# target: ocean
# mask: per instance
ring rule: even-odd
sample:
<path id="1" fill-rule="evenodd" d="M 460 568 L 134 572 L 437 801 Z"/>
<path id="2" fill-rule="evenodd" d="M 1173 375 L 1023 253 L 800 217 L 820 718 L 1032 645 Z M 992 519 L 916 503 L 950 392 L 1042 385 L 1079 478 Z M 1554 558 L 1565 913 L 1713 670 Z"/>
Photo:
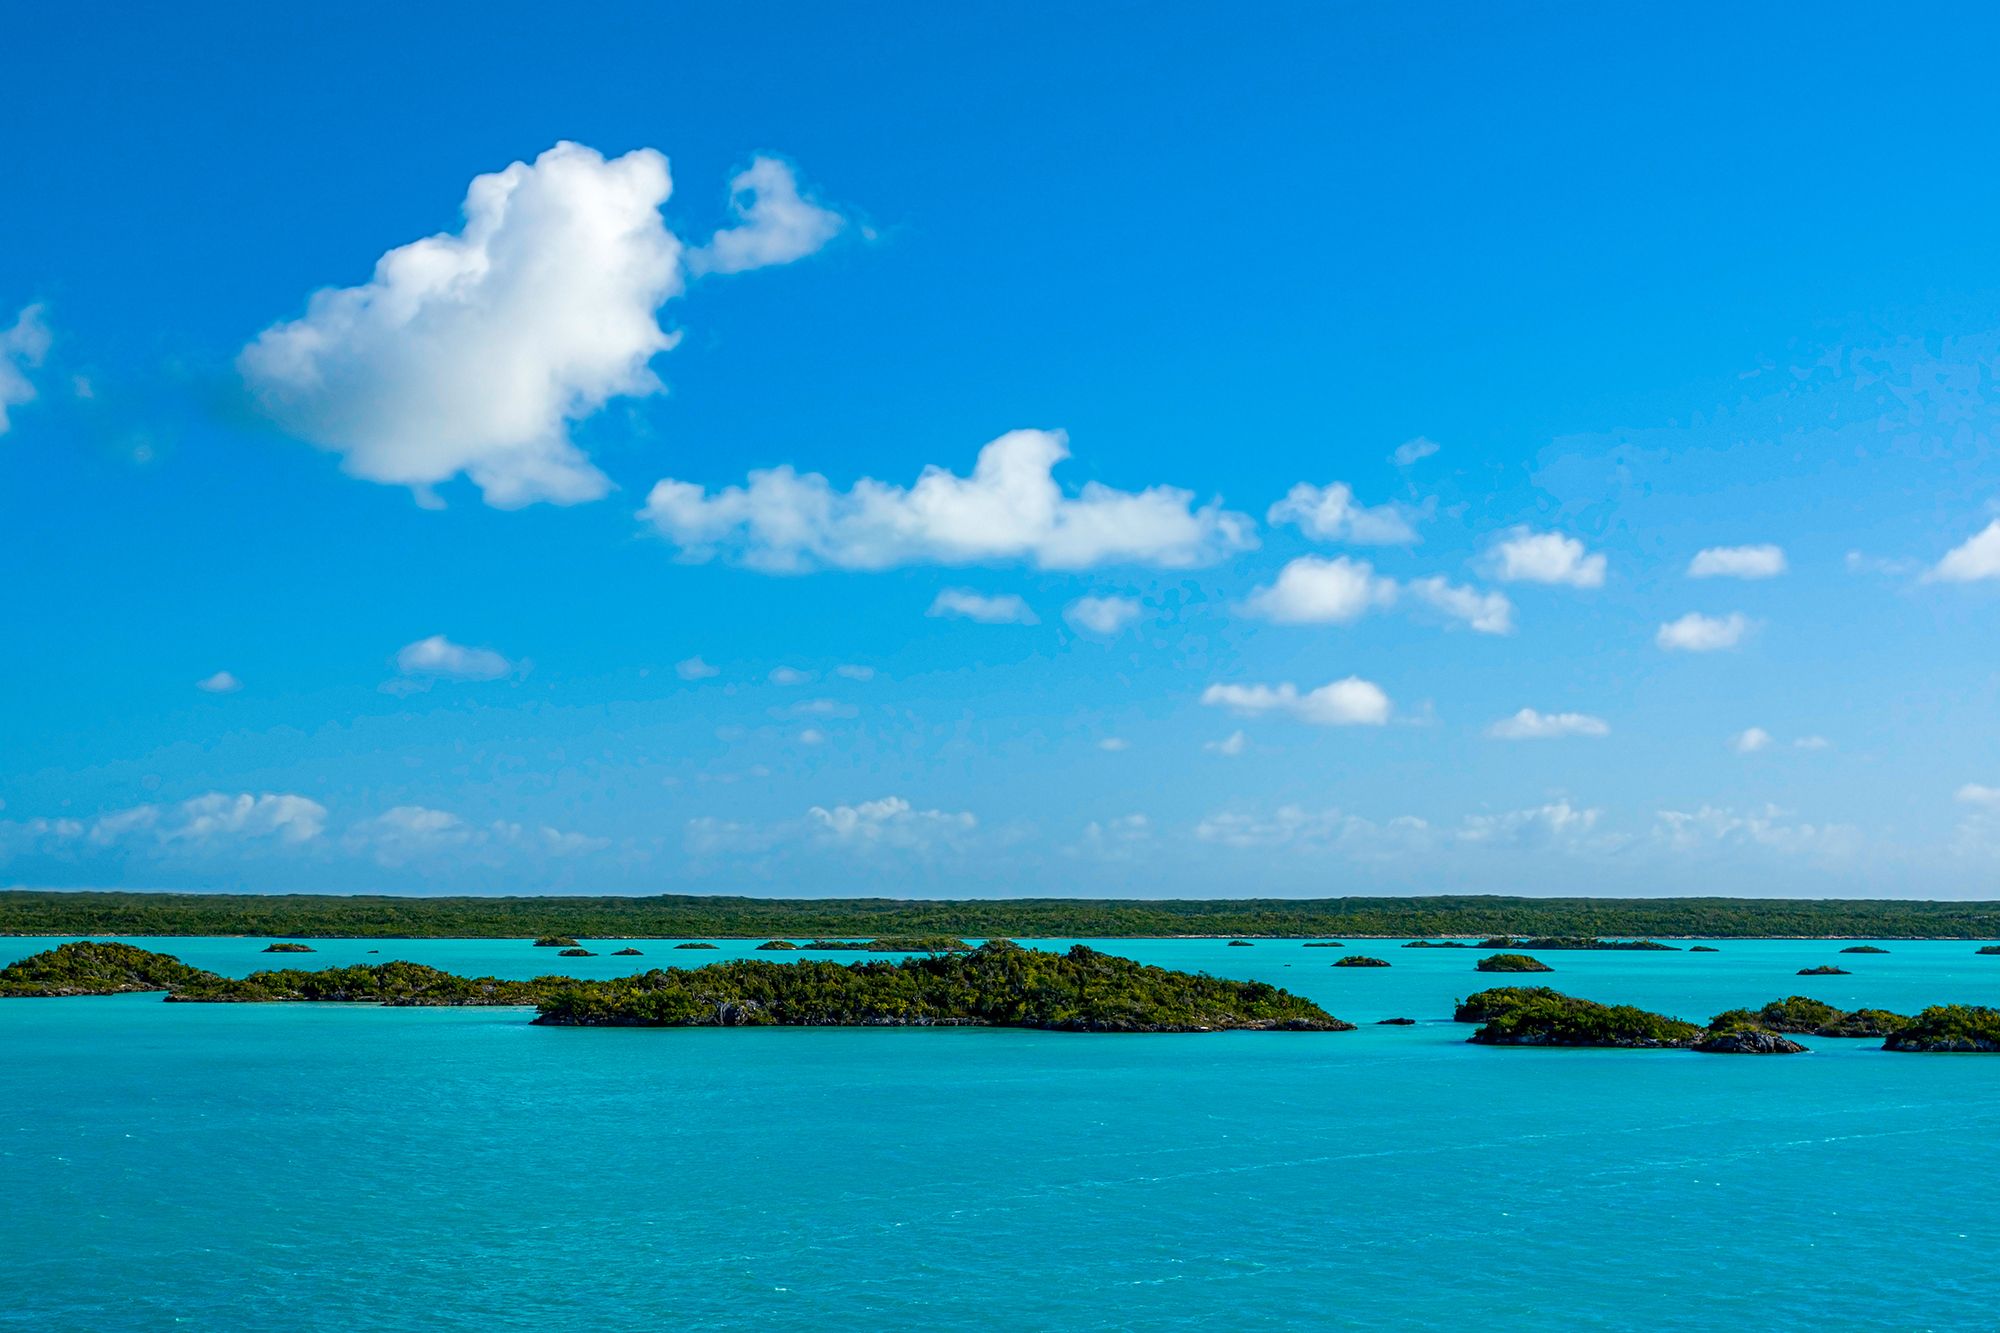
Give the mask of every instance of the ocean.
<path id="1" fill-rule="evenodd" d="M 971 1029 L 552 1030 L 529 1025 L 529 1012 L 294 1005 L 165 1005 L 155 996 L 0 1001 L 0 1329 L 74 1330 L 907 1329 L 1994 1329 L 2000 1231 L 2000 1058 L 1884 1053 L 1877 1042 L 1808 1039 L 1811 1055 L 1773 1058 L 1473 1047 L 1449 1016 L 1454 999 L 1492 984 L 1531 983 L 1693 1018 L 1793 994 L 1907 1011 L 1938 1002 L 2000 1003 L 2000 962 L 1963 941 L 1882 941 L 1888 955 L 1840 955 L 1841 941 L 1714 941 L 1720 953 L 1547 953 L 1551 977 L 1488 977 L 1471 971 L 1476 953 L 1350 939 L 1344 952 L 1287 941 L 1111 940 L 1092 945 L 1153 963 L 1282 984 L 1363 1027 L 1349 1034 L 1082 1035 Z M 466 973 L 598 975 L 752 955 L 747 941 L 700 953 L 638 940 L 645 957 L 556 958 L 519 940 L 314 941 L 315 955 L 265 956 L 261 939 L 131 939 L 221 972 L 407 958 Z M 1342 952 L 1384 956 L 1388 969 L 1332 969 Z M 0 938 L 0 965 L 53 943 Z M 1798 968 L 1832 961 L 1853 976 L 1799 978 Z"/>

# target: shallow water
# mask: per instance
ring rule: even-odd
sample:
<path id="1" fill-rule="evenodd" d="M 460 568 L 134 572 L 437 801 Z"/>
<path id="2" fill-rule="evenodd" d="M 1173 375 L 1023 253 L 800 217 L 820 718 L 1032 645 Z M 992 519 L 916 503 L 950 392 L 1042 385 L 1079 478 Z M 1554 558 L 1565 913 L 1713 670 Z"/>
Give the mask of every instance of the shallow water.
<path id="1" fill-rule="evenodd" d="M 1100 942 L 1141 960 L 1279 982 L 1357 1023 L 1402 1013 L 1421 1023 L 1346 1033 L 1099 1037 L 985 1030 L 587 1030 L 533 1028 L 524 1011 L 165 1005 L 153 996 L 0 1002 L 0 1327 L 43 1330 L 206 1329 L 762 1328 L 1141 1329 L 1194 1328 L 1991 1329 L 2000 1181 L 1989 1162 L 2000 1120 L 2000 1058 L 1886 1054 L 1872 1042 L 1813 1041 L 1813 1055 L 1768 1061 L 1658 1052 L 1490 1050 L 1445 1019 L 1453 998 L 1510 978 L 1473 974 L 1474 952 L 1348 942 L 1392 961 L 1389 969 L 1331 969 L 1339 951 L 1197 940 Z M 1848 1006 L 2000 1001 L 2000 963 L 1963 942 L 1888 942 L 1889 955 L 1840 955 L 1825 941 L 1719 941 L 1720 954 L 1556 953 L 1548 983 L 1572 993 L 1699 1017 L 1796 992 Z M 599 975 L 748 955 L 749 942 L 696 953 L 641 940 L 642 959 L 557 959 L 520 941 L 315 941 L 316 955 L 263 956 L 262 941 L 182 939 L 144 943 L 221 972 L 407 958 L 466 972 Z M 1855 976 L 1797 978 L 1797 968 L 1832 960 Z M 50 941 L 0 940 L 0 964 Z"/>

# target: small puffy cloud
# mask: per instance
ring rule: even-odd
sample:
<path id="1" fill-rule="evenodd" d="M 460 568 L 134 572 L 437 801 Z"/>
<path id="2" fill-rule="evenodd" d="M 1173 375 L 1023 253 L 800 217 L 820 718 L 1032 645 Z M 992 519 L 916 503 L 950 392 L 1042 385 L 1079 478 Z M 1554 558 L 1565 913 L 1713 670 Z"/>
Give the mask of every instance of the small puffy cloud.
<path id="1" fill-rule="evenodd" d="M 1752 726 L 1736 734 L 1730 741 L 1730 748 L 1740 754 L 1751 754 L 1767 749 L 1773 741 L 1771 734 L 1763 728 Z"/>
<path id="2" fill-rule="evenodd" d="M 1578 737 L 1602 738 L 1610 733 L 1609 724 L 1599 717 L 1573 712 L 1545 714 L 1531 708 L 1523 708 L 1515 714 L 1490 725 L 1486 733 L 1491 738 L 1510 741 Z"/>
<path id="3" fill-rule="evenodd" d="M 1411 581 L 1403 586 L 1412 596 L 1454 620 L 1463 622 L 1476 632 L 1503 635 L 1514 631 L 1514 606 L 1505 595 L 1496 591 L 1484 591 L 1467 586 L 1452 584 L 1442 576 L 1433 576 Z"/>
<path id="4" fill-rule="evenodd" d="M 827 738 L 825 733 L 816 728 L 806 728 L 799 733 L 798 740 L 803 744 L 809 746 L 816 746 L 824 743 Z"/>
<path id="5" fill-rule="evenodd" d="M 1489 556 L 1494 575 L 1503 581 L 1566 585 L 1585 588 L 1600 587 L 1605 579 L 1607 561 L 1605 555 L 1588 552 L 1581 541 L 1556 532 L 1537 532 L 1518 526 L 1492 547 Z"/>
<path id="6" fill-rule="evenodd" d="M 679 661 L 675 667 L 676 674 L 683 681 L 692 682 L 713 677 L 719 674 L 719 668 L 708 663 L 698 655 Z"/>
<path id="7" fill-rule="evenodd" d="M 271 326 L 241 352 L 237 368 L 259 408 L 286 432 L 341 457 L 343 470 L 363 479 L 409 487 L 428 503 L 431 487 L 464 472 L 497 507 L 513 508 L 540 501 L 567 504 L 600 498 L 611 484 L 570 439 L 569 424 L 594 414 L 613 397 L 650 395 L 662 389 L 648 362 L 676 341 L 657 322 L 659 308 L 682 291 L 681 246 L 658 211 L 672 189 L 665 157 L 644 148 L 608 161 L 589 147 L 564 141 L 537 158 L 473 180 L 464 201 L 465 227 L 388 251 L 366 285 L 318 291 L 301 319 Z"/>
<path id="8" fill-rule="evenodd" d="M 349 852 L 369 856 L 385 867 L 397 867 L 443 857 L 470 858 L 486 865 L 499 865 L 519 853 L 552 858 L 582 856 L 608 848 L 609 840 L 542 826 L 532 828 L 503 819 L 480 827 L 451 812 L 417 805 L 403 805 L 351 826 L 342 841 Z"/>
<path id="9" fill-rule="evenodd" d="M 1332 726 L 1363 725 L 1381 726 L 1388 721 L 1392 710 L 1388 696 L 1378 685 L 1352 675 L 1302 694 L 1292 683 L 1239 685 L 1211 684 L 1200 698 L 1204 705 L 1226 708 L 1248 716 L 1283 715 L 1311 725 Z"/>
<path id="10" fill-rule="evenodd" d="M 889 796 L 876 800 L 828 808 L 815 806 L 808 811 L 808 820 L 826 842 L 849 847 L 876 847 L 922 848 L 961 840 L 978 826 L 976 817 L 969 812 L 947 812 L 935 809 L 919 810 L 903 797 Z"/>
<path id="11" fill-rule="evenodd" d="M 459 645 L 440 634 L 407 644 L 396 654 L 396 667 L 405 677 L 478 681 L 497 679 L 514 671 L 514 664 L 494 650 Z"/>
<path id="12" fill-rule="evenodd" d="M 1294 485 L 1283 499 L 1270 507 L 1266 517 L 1271 524 L 1295 523 L 1305 535 L 1317 540 L 1365 545 L 1408 545 L 1420 540 L 1409 514 L 1395 503 L 1372 507 L 1357 504 L 1351 486 L 1337 481 L 1321 487 L 1302 482 Z"/>
<path id="13" fill-rule="evenodd" d="M 1785 573 L 1788 567 L 1783 550 L 1778 545 L 1763 544 L 1733 547 L 1713 547 L 1700 550 L 1691 561 L 1687 571 L 1688 577 L 1699 578 L 1723 577 L 1750 580 L 1768 579 Z"/>
<path id="14" fill-rule="evenodd" d="M 1797 738 L 1793 743 L 1795 748 L 1808 751 L 1818 751 L 1830 748 L 1832 743 L 1828 738 L 1818 735 L 1807 735 Z"/>
<path id="15" fill-rule="evenodd" d="M 871 681 L 877 673 L 874 667 L 858 664 L 843 664 L 835 667 L 834 674 L 843 678 L 859 682 Z"/>
<path id="16" fill-rule="evenodd" d="M 1976 783 L 1966 783 L 1955 792 L 1955 800 L 1961 803 L 2000 813 L 2000 786 L 1992 786 Z"/>
<path id="17" fill-rule="evenodd" d="M 826 477 L 782 467 L 751 472 L 746 485 L 725 487 L 713 494 L 691 483 L 666 478 L 653 487 L 640 517 L 692 561 L 709 560 L 722 552 L 763 573 L 796 573 L 818 568 L 873 570 L 916 564 L 950 565 L 1019 560 L 1044 569 L 1082 569 L 1116 562 L 1177 568 L 1205 565 L 1255 545 L 1252 520 L 1213 501 L 1197 507 L 1192 493 L 1163 485 L 1128 493 L 1090 481 L 1074 496 L 1065 495 L 1051 472 L 1069 453 L 1067 437 L 1060 431 L 1016 430 L 983 446 L 969 478 L 931 466 L 908 488 L 863 478 L 848 491 L 836 491 Z"/>
<path id="18" fill-rule="evenodd" d="M 31 402 L 37 397 L 37 391 L 27 372 L 41 365 L 51 342 L 51 335 L 43 316 L 43 306 L 31 303 L 20 310 L 11 326 L 0 332 L 0 435 L 6 434 L 10 427 L 9 408 Z"/>
<path id="19" fill-rule="evenodd" d="M 761 155 L 730 181 L 730 212 L 736 224 L 717 232 L 707 245 L 688 253 L 689 268 L 698 273 L 736 273 L 758 268 L 790 263 L 817 252 L 844 229 L 847 220 L 840 214 L 817 203 L 802 192 L 791 166 L 778 159 Z"/>
<path id="20" fill-rule="evenodd" d="M 1308 556 L 1287 562 L 1272 585 L 1254 591 L 1244 604 L 1249 613 L 1280 623 L 1349 623 L 1375 607 L 1391 605 L 1397 596 L 1395 581 L 1377 576 L 1371 564 L 1343 556 L 1330 559 Z"/>
<path id="21" fill-rule="evenodd" d="M 1085 596 L 1074 601 L 1064 610 L 1064 618 L 1074 627 L 1083 632 L 1105 637 L 1115 636 L 1141 616 L 1143 607 L 1136 598 L 1113 596 Z"/>
<path id="22" fill-rule="evenodd" d="M 768 674 L 768 680 L 775 685 L 790 687 L 808 683 L 812 678 L 811 673 L 785 665 L 781 665 L 772 669 Z"/>
<path id="23" fill-rule="evenodd" d="M 1114 736 L 1101 739 L 1097 743 L 1097 748 L 1102 751 L 1112 753 L 1124 752 L 1130 748 L 1130 742 L 1123 738 Z"/>
<path id="24" fill-rule="evenodd" d="M 1532 847 L 1578 845 L 1584 843 L 1594 831 L 1602 813 L 1598 808 L 1579 808 L 1565 798 L 1542 806 L 1493 814 L 1466 815 L 1455 834 L 1459 842 L 1490 847 Z"/>
<path id="25" fill-rule="evenodd" d="M 970 619 L 987 624 L 1010 624 L 1033 625 L 1040 622 L 1022 598 L 1015 594 L 985 595 L 965 588 L 948 588 L 939 592 L 925 614 L 934 617 L 953 617 Z"/>
<path id="26" fill-rule="evenodd" d="M 815 698 L 801 701 L 770 710 L 773 717 L 790 718 L 819 717 L 824 718 L 852 718 L 859 712 L 853 705 L 829 698 Z"/>
<path id="27" fill-rule="evenodd" d="M 1967 582 L 2000 578 L 2000 519 L 1995 519 L 1979 532 L 1946 554 L 1926 577 L 1933 580 L 1952 582 Z"/>
<path id="28" fill-rule="evenodd" d="M 1238 757 L 1248 749 L 1248 738 L 1240 728 L 1227 737 L 1217 741 L 1211 741 L 1204 744 L 1204 751 L 1228 757 Z"/>
<path id="29" fill-rule="evenodd" d="M 1442 446 L 1426 437 L 1419 436 L 1400 444 L 1390 457 L 1396 466 L 1407 467 L 1439 452 Z"/>
<path id="30" fill-rule="evenodd" d="M 1656 642 L 1659 647 L 1671 651 L 1704 652 L 1728 649 L 1737 646 L 1750 631 L 1751 622 L 1739 612 L 1720 617 L 1713 617 L 1695 613 L 1689 613 L 1673 621 L 1662 624 L 1656 632 Z"/>
<path id="31" fill-rule="evenodd" d="M 242 683 L 234 674 L 226 670 L 221 670 L 196 682 L 195 688 L 208 693 L 217 694 L 237 693 L 242 687 Z"/>

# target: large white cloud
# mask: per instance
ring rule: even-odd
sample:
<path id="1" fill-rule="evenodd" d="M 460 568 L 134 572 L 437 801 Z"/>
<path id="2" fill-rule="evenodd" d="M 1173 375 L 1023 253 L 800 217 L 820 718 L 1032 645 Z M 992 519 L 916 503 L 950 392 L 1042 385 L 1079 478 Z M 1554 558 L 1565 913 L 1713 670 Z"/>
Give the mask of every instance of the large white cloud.
<path id="1" fill-rule="evenodd" d="M 1788 566 L 1782 547 L 1770 544 L 1734 547 L 1712 547 L 1701 550 L 1692 559 L 1687 571 L 1689 577 L 1700 578 L 1724 577 L 1751 580 L 1772 578 L 1785 573 Z"/>
<path id="2" fill-rule="evenodd" d="M 1523 708 L 1515 714 L 1491 724 L 1487 730 L 1489 737 L 1504 740 L 1554 739 L 1568 737 L 1602 738 L 1610 733 L 1610 726 L 1603 719 L 1590 715 L 1572 712 L 1545 714 L 1531 708 Z"/>
<path id="3" fill-rule="evenodd" d="M 1334 481 L 1323 488 L 1302 482 L 1293 486 L 1284 499 L 1271 506 L 1266 517 L 1271 524 L 1294 523 L 1308 536 L 1318 540 L 1363 545 L 1408 545 L 1420 540 L 1407 511 L 1393 503 L 1370 507 L 1356 502 L 1350 485 Z"/>
<path id="4" fill-rule="evenodd" d="M 528 163 L 474 178 L 464 200 L 465 228 L 403 245 L 381 256 L 370 283 L 315 293 L 303 318 L 270 327 L 243 351 L 237 364 L 257 403 L 284 430 L 341 456 L 344 469 L 357 477 L 411 487 L 419 493 L 462 472 L 497 506 L 588 501 L 604 495 L 610 483 L 571 441 L 568 426 L 618 396 L 649 395 L 661 387 L 647 363 L 676 340 L 657 322 L 656 311 L 683 288 L 681 246 L 658 212 L 672 191 L 667 160 L 645 148 L 608 161 L 592 148 L 563 141 Z"/>
<path id="5" fill-rule="evenodd" d="M 0 436 L 10 429 L 9 408 L 34 401 L 37 389 L 26 372 L 41 365 L 50 345 L 51 335 L 43 317 L 43 306 L 32 304 L 21 309 L 11 327 L 0 331 Z"/>
<path id="6" fill-rule="evenodd" d="M 1601 586 L 1605 579 L 1607 560 L 1603 554 L 1588 552 L 1581 541 L 1556 532 L 1536 532 L 1524 527 L 1516 527 L 1492 547 L 1490 557 L 1494 575 L 1504 581 L 1518 581 L 1592 588 Z"/>
<path id="7" fill-rule="evenodd" d="M 689 253 L 689 266 L 698 272 L 732 273 L 791 262 L 818 251 L 842 231 L 847 222 L 838 212 L 825 208 L 803 194 L 791 168 L 781 160 L 760 156 L 730 182 L 730 209 L 737 225 L 717 232 L 706 246 Z"/>
<path id="8" fill-rule="evenodd" d="M 1079 569 L 1116 562 L 1184 568 L 1207 564 L 1255 544 L 1252 520 L 1213 501 L 1197 507 L 1192 493 L 1163 485 L 1128 493 L 1091 481 L 1074 497 L 1064 494 L 1051 472 L 1070 452 L 1061 431 L 1015 430 L 983 446 L 969 478 L 931 466 L 908 488 L 864 478 L 847 491 L 836 490 L 825 476 L 782 467 L 752 472 L 745 486 L 728 486 L 712 494 L 692 483 L 667 478 L 654 486 L 640 516 L 693 561 L 726 554 L 764 572 L 789 573 L 825 567 L 866 571 L 922 563 L 952 564 L 1020 560 L 1048 569 Z"/>
<path id="9" fill-rule="evenodd" d="M 1947 553 L 1931 571 L 1930 578 L 1950 582 L 1967 582 L 2000 578 L 2000 519 L 1995 519 L 1978 533 Z"/>
<path id="10" fill-rule="evenodd" d="M 1309 724 L 1330 726 L 1386 724 L 1391 714 L 1391 703 L 1385 692 L 1373 682 L 1351 676 L 1303 693 L 1290 683 L 1237 685 L 1233 684 L 1211 684 L 1201 697 L 1202 704 L 1227 708 L 1244 715 L 1284 715 Z"/>
<path id="11" fill-rule="evenodd" d="M 1376 575 L 1372 564 L 1343 556 L 1330 559 L 1308 556 L 1287 562 L 1272 585 L 1255 590 L 1245 602 L 1246 611 L 1280 623 L 1349 623 L 1376 607 L 1392 605 L 1398 592 L 1395 581 Z"/>
<path id="12" fill-rule="evenodd" d="M 1732 648 L 1738 645 L 1752 628 L 1751 622 L 1741 613 L 1732 613 L 1718 618 L 1697 613 L 1689 613 L 1673 621 L 1661 624 L 1656 633 L 1656 642 L 1661 648 L 1673 651 L 1706 652 Z"/>

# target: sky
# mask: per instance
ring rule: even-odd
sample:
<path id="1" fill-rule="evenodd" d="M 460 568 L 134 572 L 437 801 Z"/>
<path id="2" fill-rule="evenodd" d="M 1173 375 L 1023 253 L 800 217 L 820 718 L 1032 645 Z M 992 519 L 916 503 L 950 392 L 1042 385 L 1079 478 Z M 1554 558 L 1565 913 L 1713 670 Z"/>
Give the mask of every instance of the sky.
<path id="1" fill-rule="evenodd" d="M 199 3 L 153 13 L 89 2 L 19 11 L 0 50 L 8 170 L 0 249 L 0 885 L 285 891 L 1185 896 L 1466 893 L 1993 898 L 2000 861 L 2000 473 L 2000 143 L 1992 10 L 1945 5 L 1918 24 L 1854 6 L 688 5 L 297 7 Z"/>

